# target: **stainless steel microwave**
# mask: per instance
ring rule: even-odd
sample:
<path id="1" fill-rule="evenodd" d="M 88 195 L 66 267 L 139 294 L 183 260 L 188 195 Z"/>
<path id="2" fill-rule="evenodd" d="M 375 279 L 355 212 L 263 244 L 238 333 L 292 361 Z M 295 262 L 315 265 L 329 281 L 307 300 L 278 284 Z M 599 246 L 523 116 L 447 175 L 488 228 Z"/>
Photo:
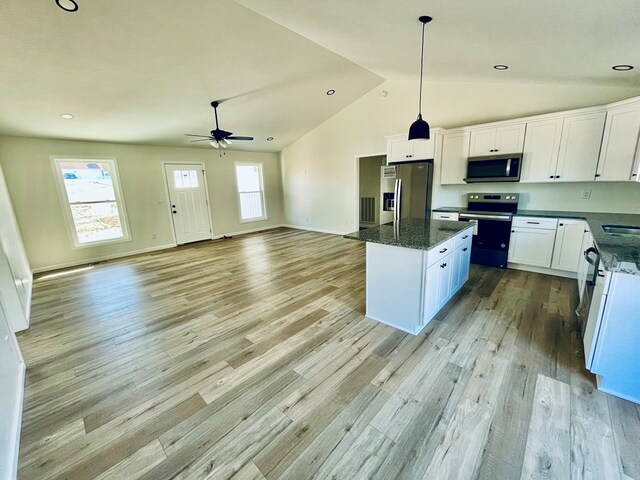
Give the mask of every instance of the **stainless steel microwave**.
<path id="1" fill-rule="evenodd" d="M 517 182 L 520 180 L 522 163 L 522 154 L 507 154 L 505 155 L 498 155 L 478 157 L 469 157 L 467 163 L 467 169 L 465 181 L 468 183 L 491 182 Z"/>

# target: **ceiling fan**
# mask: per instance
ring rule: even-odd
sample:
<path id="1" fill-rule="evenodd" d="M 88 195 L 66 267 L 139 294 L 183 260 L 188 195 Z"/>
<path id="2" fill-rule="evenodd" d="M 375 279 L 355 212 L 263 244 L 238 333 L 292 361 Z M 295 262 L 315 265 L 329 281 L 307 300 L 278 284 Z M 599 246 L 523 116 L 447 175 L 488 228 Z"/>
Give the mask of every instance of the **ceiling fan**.
<path id="1" fill-rule="evenodd" d="M 198 140 L 192 140 L 191 143 L 197 142 L 208 141 L 215 148 L 225 148 L 233 142 L 231 140 L 251 141 L 255 138 L 248 136 L 234 136 L 233 133 L 219 129 L 218 123 L 217 108 L 219 105 L 219 101 L 214 101 L 210 103 L 214 109 L 216 128 L 210 132 L 209 136 L 190 134 L 186 134 L 186 136 L 197 137 L 203 137 Z"/>

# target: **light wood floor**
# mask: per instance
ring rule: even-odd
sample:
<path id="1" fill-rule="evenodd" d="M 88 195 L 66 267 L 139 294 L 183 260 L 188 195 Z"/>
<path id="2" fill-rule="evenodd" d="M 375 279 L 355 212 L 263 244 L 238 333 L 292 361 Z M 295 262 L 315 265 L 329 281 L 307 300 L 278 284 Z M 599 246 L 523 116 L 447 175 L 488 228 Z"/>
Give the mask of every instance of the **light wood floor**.
<path id="1" fill-rule="evenodd" d="M 105 263 L 75 274 L 35 282 L 32 327 L 18 338 L 28 366 L 19 479 L 191 479 L 214 478 L 259 479 L 358 478 L 407 479 L 640 478 L 640 411 L 637 406 L 594 390 L 593 377 L 584 371 L 582 350 L 573 312 L 577 294 L 574 281 L 530 273 L 473 266 L 469 282 L 421 335 L 414 337 L 364 318 L 364 244 L 335 236 L 283 229 Z"/>

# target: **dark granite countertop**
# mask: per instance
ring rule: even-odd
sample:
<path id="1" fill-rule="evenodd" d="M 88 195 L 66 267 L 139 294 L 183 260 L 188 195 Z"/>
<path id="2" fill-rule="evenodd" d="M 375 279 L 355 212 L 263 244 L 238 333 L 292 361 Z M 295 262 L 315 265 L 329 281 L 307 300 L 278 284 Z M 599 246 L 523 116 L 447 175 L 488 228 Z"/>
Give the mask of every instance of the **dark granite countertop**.
<path id="1" fill-rule="evenodd" d="M 401 219 L 396 229 L 393 222 L 344 235 L 344 238 L 362 241 L 422 250 L 429 250 L 451 238 L 472 225 L 466 222 L 454 222 L 443 220 L 438 220 L 411 218 Z"/>
<path id="2" fill-rule="evenodd" d="M 640 236 L 611 234 L 605 233 L 601 226 L 606 225 L 640 226 L 640 214 L 625 214 L 590 212 L 577 212 L 534 210 L 519 210 L 514 214 L 518 216 L 581 219 L 586 220 L 601 258 L 601 263 L 606 271 L 627 273 L 640 276 Z M 459 212 L 464 207 L 442 207 L 432 210 L 442 212 Z"/>

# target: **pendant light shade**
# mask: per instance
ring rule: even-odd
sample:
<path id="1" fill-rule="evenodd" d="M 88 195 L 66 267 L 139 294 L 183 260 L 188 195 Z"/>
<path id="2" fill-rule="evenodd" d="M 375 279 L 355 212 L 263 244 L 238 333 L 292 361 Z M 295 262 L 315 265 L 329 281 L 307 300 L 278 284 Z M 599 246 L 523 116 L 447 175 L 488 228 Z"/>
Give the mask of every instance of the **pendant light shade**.
<path id="1" fill-rule="evenodd" d="M 419 111 L 417 119 L 409 128 L 408 140 L 428 140 L 430 137 L 430 128 L 428 123 L 423 119 L 421 114 L 422 100 L 423 73 L 424 59 L 424 39 L 425 27 L 433 18 L 429 16 L 422 16 L 418 18 L 422 25 L 422 39 L 421 50 L 420 73 L 419 98 Z"/>

